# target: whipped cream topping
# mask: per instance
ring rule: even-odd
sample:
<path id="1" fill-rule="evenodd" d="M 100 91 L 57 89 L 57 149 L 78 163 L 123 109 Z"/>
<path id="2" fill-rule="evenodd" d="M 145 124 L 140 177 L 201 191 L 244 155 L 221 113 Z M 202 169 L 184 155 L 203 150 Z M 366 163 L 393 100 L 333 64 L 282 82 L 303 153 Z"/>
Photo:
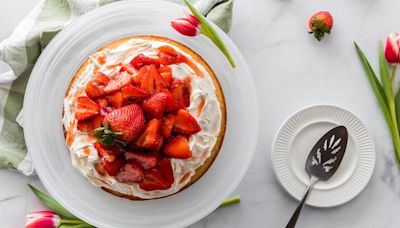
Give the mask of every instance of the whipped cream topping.
<path id="1" fill-rule="evenodd" d="M 80 171 L 93 185 L 100 187 L 105 187 L 118 192 L 146 199 L 158 198 L 176 193 L 190 181 L 191 177 L 195 174 L 195 170 L 202 165 L 209 158 L 218 138 L 221 129 L 221 112 L 220 105 L 215 93 L 216 89 L 210 76 L 203 66 L 192 59 L 192 57 L 175 45 L 158 41 L 136 38 L 132 38 L 124 43 L 113 49 L 106 49 L 95 53 L 89 59 L 88 64 L 82 73 L 72 84 L 64 102 L 64 112 L 62 121 L 66 131 L 66 139 L 74 167 Z M 182 63 L 170 65 L 172 69 L 174 77 L 180 78 L 188 76 L 192 77 L 191 84 L 190 106 L 187 109 L 198 122 L 202 130 L 199 132 L 190 136 L 189 141 L 191 151 L 193 156 L 188 159 L 180 159 L 170 158 L 175 180 L 170 189 L 149 191 L 141 189 L 137 183 L 130 184 L 120 183 L 112 176 L 110 176 L 106 173 L 99 172 L 97 167 L 102 163 L 93 144 L 96 140 L 85 133 L 77 130 L 77 120 L 75 119 L 76 105 L 76 98 L 85 94 L 84 90 L 94 71 L 99 71 L 107 75 L 112 75 L 120 70 L 120 63 L 127 64 L 139 53 L 152 57 L 157 57 L 158 52 L 156 48 L 163 45 L 169 45 L 182 54 L 194 62 L 203 73 L 204 77 L 197 76 L 194 70 L 185 63 Z"/>

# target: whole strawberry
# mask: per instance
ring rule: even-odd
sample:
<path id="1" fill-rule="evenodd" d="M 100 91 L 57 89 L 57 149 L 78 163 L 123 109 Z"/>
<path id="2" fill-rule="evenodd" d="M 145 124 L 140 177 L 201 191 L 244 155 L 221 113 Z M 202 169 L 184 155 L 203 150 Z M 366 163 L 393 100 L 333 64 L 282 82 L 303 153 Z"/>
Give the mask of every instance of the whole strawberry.
<path id="1" fill-rule="evenodd" d="M 126 143 L 128 143 L 140 135 L 145 125 L 145 117 L 142 109 L 139 105 L 135 104 L 131 104 L 118 109 L 113 110 L 105 116 L 101 127 L 96 129 L 94 132 L 94 136 L 98 138 L 100 143 L 106 146 L 111 146 L 115 145 L 120 146 L 125 146 Z"/>
<path id="2" fill-rule="evenodd" d="M 326 11 L 322 11 L 315 13 L 310 19 L 308 25 L 309 23 L 310 34 L 314 34 L 315 38 L 319 41 L 321 41 L 325 34 L 326 33 L 330 34 L 333 24 L 333 19 L 330 13 Z"/>

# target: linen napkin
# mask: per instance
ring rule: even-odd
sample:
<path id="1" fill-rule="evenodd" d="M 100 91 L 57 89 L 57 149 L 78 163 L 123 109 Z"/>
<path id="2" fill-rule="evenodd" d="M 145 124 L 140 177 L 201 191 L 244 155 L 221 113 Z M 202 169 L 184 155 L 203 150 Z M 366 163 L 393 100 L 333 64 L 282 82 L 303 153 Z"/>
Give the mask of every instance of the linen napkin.
<path id="1" fill-rule="evenodd" d="M 42 51 L 51 40 L 60 30 L 80 16 L 91 10 L 112 2 L 117 0 L 42 0 L 18 26 L 9 38 L 0 43 L 0 167 L 6 167 L 20 172 L 26 175 L 30 175 L 34 173 L 34 168 L 25 144 L 23 132 L 23 118 L 22 114 L 24 94 L 29 77 L 35 63 Z M 192 0 L 191 2 L 200 12 L 226 32 L 228 32 L 231 26 L 233 0 Z M 177 3 L 183 4 L 183 0 L 166 0 Z"/>

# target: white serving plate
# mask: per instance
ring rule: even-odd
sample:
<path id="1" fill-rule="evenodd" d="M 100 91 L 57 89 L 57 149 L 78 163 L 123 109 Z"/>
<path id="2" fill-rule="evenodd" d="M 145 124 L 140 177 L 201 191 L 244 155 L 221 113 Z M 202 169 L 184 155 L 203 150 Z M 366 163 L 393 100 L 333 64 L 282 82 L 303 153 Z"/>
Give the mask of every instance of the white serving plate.
<path id="1" fill-rule="evenodd" d="M 46 48 L 37 62 L 30 78 L 24 100 L 24 130 L 26 142 L 39 177 L 51 195 L 67 209 L 82 219 L 98 227 L 183 227 L 194 223 L 213 211 L 225 199 L 233 192 L 243 177 L 251 161 L 255 148 L 259 123 L 256 92 L 251 74 L 245 61 L 237 48 L 224 32 L 214 26 L 232 54 L 237 66 L 234 70 L 215 46 L 205 36 L 185 37 L 179 34 L 170 27 L 170 21 L 184 15 L 183 6 L 157 0 L 119 1 L 95 10 L 83 16 L 68 26 L 56 36 Z M 120 38 L 133 35 L 160 35 L 176 40 L 188 46 L 202 56 L 215 72 L 219 79 L 225 95 L 227 106 L 227 128 L 224 142 L 219 155 L 205 175 L 193 185 L 182 192 L 166 198 L 146 201 L 132 201 L 111 195 L 93 186 L 72 166 L 68 150 L 65 145 L 61 117 L 64 96 L 71 78 L 79 67 L 88 56 L 106 44 Z"/>
<path id="2" fill-rule="evenodd" d="M 310 180 L 309 176 L 305 170 L 305 164 L 309 153 L 317 141 L 327 132 L 336 126 L 343 125 L 347 128 L 349 136 L 347 148 L 341 164 L 335 174 L 328 181 L 320 181 L 315 184 L 307 199 L 306 204 L 317 207 L 331 207 L 340 205 L 349 201 L 358 195 L 364 188 L 370 179 L 374 169 L 375 161 L 375 151 L 374 144 L 364 125 L 354 114 L 340 107 L 329 105 L 314 105 L 306 108 L 297 112 L 284 122 L 277 134 L 274 140 L 272 148 L 271 157 L 272 166 L 276 177 L 282 188 L 288 192 L 291 196 L 298 200 L 302 200 Z"/>

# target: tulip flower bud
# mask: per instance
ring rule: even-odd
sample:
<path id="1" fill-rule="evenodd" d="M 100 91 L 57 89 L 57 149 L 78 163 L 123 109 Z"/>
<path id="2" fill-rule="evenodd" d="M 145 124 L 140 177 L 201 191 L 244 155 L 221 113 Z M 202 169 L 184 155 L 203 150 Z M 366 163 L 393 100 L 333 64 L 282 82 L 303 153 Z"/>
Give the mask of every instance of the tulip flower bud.
<path id="1" fill-rule="evenodd" d="M 395 64 L 400 63 L 399 55 L 400 47 L 400 33 L 390 33 L 386 38 L 385 57 L 387 61 L 391 64 Z"/>
<path id="2" fill-rule="evenodd" d="M 171 22 L 171 26 L 177 31 L 182 34 L 188 36 L 196 36 L 200 32 L 199 28 L 200 22 L 196 17 L 190 14 L 183 18 L 181 18 L 175 19 L 175 20 Z"/>
<path id="3" fill-rule="evenodd" d="M 51 211 L 40 211 L 27 215 L 27 221 L 25 227 L 26 228 L 56 228 L 60 225 L 61 219 L 58 215 Z"/>

